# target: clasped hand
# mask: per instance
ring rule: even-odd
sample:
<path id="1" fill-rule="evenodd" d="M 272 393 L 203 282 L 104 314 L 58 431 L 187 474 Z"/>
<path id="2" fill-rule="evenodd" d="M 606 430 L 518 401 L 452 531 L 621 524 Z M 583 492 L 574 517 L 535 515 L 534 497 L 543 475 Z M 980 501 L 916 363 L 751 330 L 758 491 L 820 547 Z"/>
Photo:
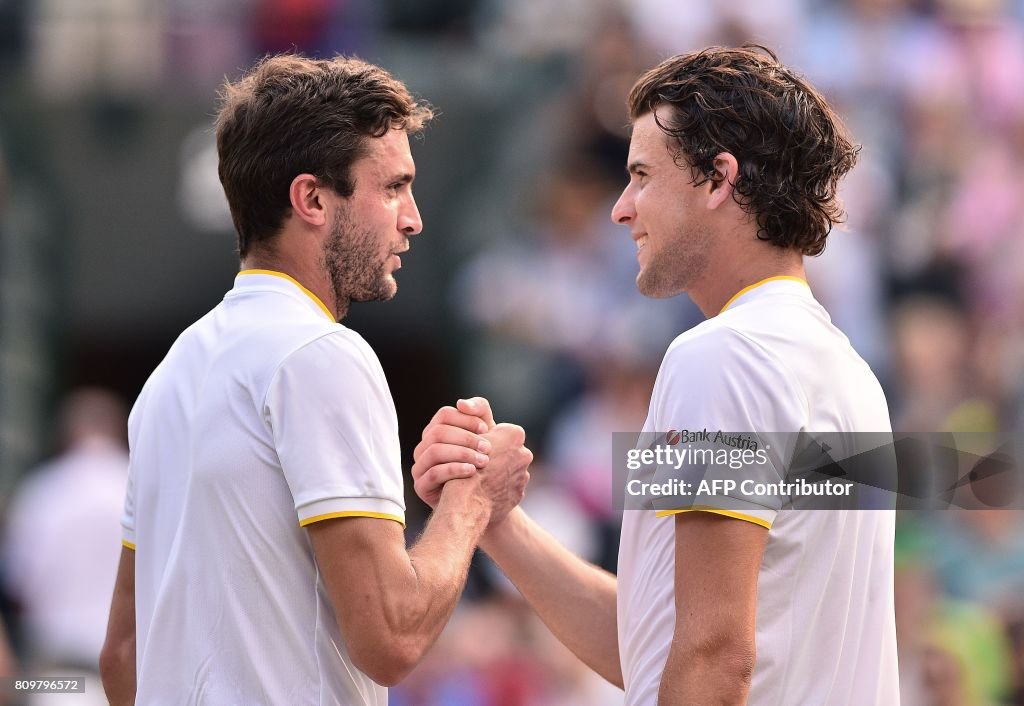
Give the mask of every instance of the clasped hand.
<path id="1" fill-rule="evenodd" d="M 497 524 L 523 499 L 530 476 L 528 469 L 534 455 L 525 445 L 525 432 L 521 427 L 511 424 L 495 424 L 489 403 L 485 398 L 476 397 L 468 400 L 459 400 L 456 407 L 447 406 L 440 409 L 423 431 L 422 439 L 415 449 L 412 473 L 416 494 L 432 508 L 438 505 L 446 482 L 458 479 L 470 479 L 478 484 L 478 491 L 491 503 L 490 526 Z"/>

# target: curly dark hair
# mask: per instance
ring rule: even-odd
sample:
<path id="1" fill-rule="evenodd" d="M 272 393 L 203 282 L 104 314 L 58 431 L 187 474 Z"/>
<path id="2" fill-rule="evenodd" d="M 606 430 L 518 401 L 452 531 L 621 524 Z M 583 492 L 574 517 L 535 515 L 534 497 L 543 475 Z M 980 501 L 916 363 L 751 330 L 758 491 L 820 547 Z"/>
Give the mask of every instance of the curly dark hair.
<path id="1" fill-rule="evenodd" d="M 695 186 L 719 178 L 713 164 L 716 155 L 726 151 L 735 157 L 739 166 L 734 188 L 735 201 L 756 217 L 759 238 L 782 248 L 794 248 L 806 255 L 820 255 L 833 225 L 846 217 L 837 197 L 838 182 L 855 165 L 860 148 L 852 143 L 838 115 L 810 84 L 780 63 L 771 49 L 749 43 L 741 48 L 714 47 L 673 57 L 640 76 L 627 98 L 631 121 L 664 105 L 672 108 L 667 117 L 658 116 L 658 126 L 678 144 L 677 164 L 693 169 Z"/>
<path id="2" fill-rule="evenodd" d="M 430 106 L 413 98 L 404 85 L 381 68 L 354 58 L 310 59 L 292 53 L 265 57 L 236 82 L 225 82 L 216 126 L 219 172 L 237 232 L 240 257 L 244 258 L 253 246 L 276 236 L 290 207 L 289 190 L 293 178 L 301 173 L 311 173 L 342 196 L 350 196 L 356 188 L 351 178 L 351 165 L 365 154 L 366 137 L 381 137 L 391 128 L 403 129 L 412 134 L 419 132 L 433 115 Z"/>

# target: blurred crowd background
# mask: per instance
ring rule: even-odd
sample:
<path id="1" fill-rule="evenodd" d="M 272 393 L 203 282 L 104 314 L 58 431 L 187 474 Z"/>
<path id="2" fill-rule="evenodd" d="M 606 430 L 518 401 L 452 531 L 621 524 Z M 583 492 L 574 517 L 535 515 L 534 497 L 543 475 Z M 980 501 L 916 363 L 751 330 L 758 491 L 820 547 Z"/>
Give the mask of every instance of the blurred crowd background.
<path id="1" fill-rule="evenodd" d="M 217 303 L 238 269 L 232 227 L 217 176 L 212 124 L 219 84 L 266 53 L 294 49 L 310 55 L 356 54 L 387 67 L 441 113 L 414 149 L 424 233 L 414 239 L 394 302 L 357 306 L 345 323 L 366 336 L 381 358 L 395 398 L 407 457 L 436 407 L 476 393 L 489 397 L 499 418 L 525 425 L 537 457 L 526 508 L 571 548 L 614 571 L 619 520 L 611 503 L 611 431 L 640 430 L 659 361 L 670 339 L 701 319 L 688 300 L 647 301 L 635 291 L 633 243 L 608 214 L 626 179 L 626 92 L 639 73 L 670 55 L 714 44 L 765 43 L 827 93 L 864 149 L 843 193 L 850 217 L 808 267 L 811 288 L 884 382 L 896 430 L 1024 432 L 1024 2 L 1018 0 L 741 0 L 723 3 L 622 0 L 0 0 L 0 607 L 8 639 L 0 635 L 0 670 L 25 675 L 94 672 L 120 545 L 118 523 L 126 476 L 125 411 L 178 332 Z M 904 514 L 897 539 L 897 619 L 905 706 L 1024 704 L 1024 524 L 1018 511 Z M 621 703 L 621 693 L 592 675 L 548 634 L 485 556 L 475 560 L 466 597 L 429 659 L 391 695 L 395 706 L 601 706 Z M 409 493 L 411 537 L 425 519 L 425 508 Z M 94 683 L 80 703 L 103 703 Z"/>

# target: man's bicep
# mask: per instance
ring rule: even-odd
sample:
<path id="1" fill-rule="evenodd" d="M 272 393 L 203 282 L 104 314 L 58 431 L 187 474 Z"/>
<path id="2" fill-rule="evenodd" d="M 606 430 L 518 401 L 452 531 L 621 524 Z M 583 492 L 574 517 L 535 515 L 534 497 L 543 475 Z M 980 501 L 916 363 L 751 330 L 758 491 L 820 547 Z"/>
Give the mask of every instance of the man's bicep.
<path id="1" fill-rule="evenodd" d="M 113 594 L 109 624 L 111 633 L 122 638 L 135 636 L 135 549 L 126 545 L 122 549 Z"/>
<path id="2" fill-rule="evenodd" d="M 129 704 L 135 702 L 136 684 L 136 615 L 135 592 L 135 549 L 123 547 L 114 589 L 105 643 L 100 656 L 100 665 L 104 689 L 110 704 Z"/>
<path id="3" fill-rule="evenodd" d="M 307 526 L 315 557 L 339 622 L 339 626 L 351 653 L 387 633 L 387 617 L 393 591 L 407 585 L 414 576 L 405 546 L 403 526 L 394 521 L 369 517 L 343 517 L 315 522 Z"/>
<path id="4" fill-rule="evenodd" d="M 117 656 L 119 662 L 134 660 L 136 635 L 135 568 L 135 550 L 123 545 L 116 576 L 106 634 L 104 653 Z"/>
<path id="5" fill-rule="evenodd" d="M 676 540 L 675 575 L 676 639 L 697 649 L 714 649 L 721 640 L 753 641 L 756 617 L 757 581 L 769 532 L 763 525 L 710 512 L 695 511 L 677 514 L 674 519 Z"/>

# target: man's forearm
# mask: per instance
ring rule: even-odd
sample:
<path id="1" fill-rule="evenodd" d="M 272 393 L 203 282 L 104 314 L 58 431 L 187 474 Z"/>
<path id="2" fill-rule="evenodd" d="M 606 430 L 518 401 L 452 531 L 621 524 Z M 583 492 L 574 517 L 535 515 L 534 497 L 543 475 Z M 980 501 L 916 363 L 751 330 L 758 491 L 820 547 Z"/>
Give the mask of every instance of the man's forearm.
<path id="1" fill-rule="evenodd" d="M 425 606 L 424 625 L 431 627 L 435 638 L 446 623 L 463 590 L 472 556 L 489 520 L 489 509 L 476 493 L 461 485 L 462 481 L 452 481 L 445 490 L 424 531 L 409 551 L 409 559 L 414 571 L 416 584 L 414 589 L 418 595 L 428 599 Z"/>
<path id="2" fill-rule="evenodd" d="M 113 706 L 130 706 L 135 703 L 136 689 L 135 640 L 131 639 L 113 645 L 109 640 L 105 645 L 101 654 L 100 667 L 103 688 L 109 703 Z"/>
<path id="3" fill-rule="evenodd" d="M 617 638 L 616 611 L 616 580 L 614 576 L 576 556 L 530 519 L 521 509 L 517 508 L 502 523 L 485 533 L 480 545 L 506 573 L 556 637 L 585 663 L 610 682 L 621 687 L 622 681 Z"/>
<path id="4" fill-rule="evenodd" d="M 475 481 L 452 481 L 442 494 L 441 499 L 422 534 L 409 551 L 402 570 L 395 574 L 381 576 L 378 582 L 382 594 L 375 599 L 371 597 L 364 619 L 369 618 L 379 609 L 379 629 L 368 623 L 363 633 L 375 647 L 363 653 L 368 660 L 360 666 L 380 683 L 390 685 L 405 677 L 435 641 L 450 617 L 464 586 L 472 555 L 490 517 L 489 505 L 472 485 Z"/>

